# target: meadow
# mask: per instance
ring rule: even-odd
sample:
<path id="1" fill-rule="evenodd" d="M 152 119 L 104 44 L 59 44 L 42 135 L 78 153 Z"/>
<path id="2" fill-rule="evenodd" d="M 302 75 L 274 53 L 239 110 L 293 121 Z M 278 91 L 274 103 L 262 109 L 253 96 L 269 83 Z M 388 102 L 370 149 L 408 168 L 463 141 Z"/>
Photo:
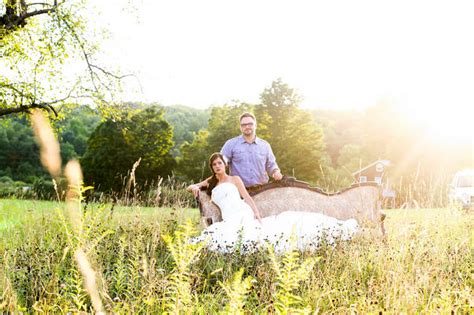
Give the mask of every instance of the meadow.
<path id="1" fill-rule="evenodd" d="M 474 249 L 473 245 L 474 213 L 456 208 L 386 210 L 386 238 L 362 233 L 349 242 L 338 244 L 335 248 L 323 245 L 317 252 L 292 252 L 279 256 L 266 249 L 250 255 L 232 254 L 217 254 L 187 243 L 187 239 L 200 230 L 198 209 L 175 207 L 163 208 L 134 206 L 130 207 L 114 207 L 110 204 L 91 204 L 80 206 L 81 221 L 73 221 L 65 203 L 38 201 L 0 200 L 0 312 L 44 312 L 48 313 L 93 312 L 97 303 L 101 303 L 105 312 L 128 313 L 194 313 L 198 314 L 225 313 L 381 313 L 472 313 L 474 305 Z M 82 248 L 89 265 L 89 275 L 96 281 L 95 294 L 91 294 L 90 280 L 77 258 L 74 248 Z"/>

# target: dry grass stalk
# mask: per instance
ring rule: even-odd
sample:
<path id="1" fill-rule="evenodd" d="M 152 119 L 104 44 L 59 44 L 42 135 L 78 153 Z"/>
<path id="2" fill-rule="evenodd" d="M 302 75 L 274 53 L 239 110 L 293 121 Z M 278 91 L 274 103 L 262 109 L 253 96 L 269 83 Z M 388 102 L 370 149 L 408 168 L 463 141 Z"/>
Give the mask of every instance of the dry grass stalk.
<path id="1" fill-rule="evenodd" d="M 83 179 L 79 162 L 72 160 L 74 161 L 69 161 L 65 168 L 65 175 L 68 181 L 67 204 L 68 211 L 74 228 L 75 228 L 77 235 L 82 235 L 83 230 L 83 226 L 81 202 L 81 188 Z M 96 274 L 91 265 L 86 255 L 80 246 L 75 252 L 75 259 L 78 265 L 80 271 L 84 279 L 84 286 L 90 297 L 95 313 L 100 314 L 105 314 L 104 309 L 98 290 L 96 282 Z"/>
<path id="2" fill-rule="evenodd" d="M 56 194 L 57 199 L 58 201 L 62 200 L 60 198 L 60 196 L 57 183 L 55 179 L 53 178 L 52 180 L 54 189 Z"/>
<path id="3" fill-rule="evenodd" d="M 161 187 L 163 180 L 163 178 L 160 178 L 157 185 L 156 192 L 156 196 L 154 202 L 155 205 L 158 206 L 161 199 Z"/>
<path id="4" fill-rule="evenodd" d="M 80 271 L 84 278 L 84 284 L 85 288 L 89 294 L 91 299 L 92 305 L 96 314 L 105 314 L 104 309 L 98 290 L 96 283 L 96 279 L 95 272 L 91 266 L 88 260 L 86 255 L 80 247 L 75 252 L 75 258 L 80 270 Z"/>
<path id="5" fill-rule="evenodd" d="M 127 183 L 125 193 L 125 200 L 126 204 L 129 204 L 130 202 L 129 197 L 130 199 L 130 193 L 133 185 L 133 188 L 135 193 L 136 183 L 136 179 L 135 174 L 136 170 L 139 165 L 141 161 L 141 156 L 133 165 L 132 169 L 130 173 L 130 177 Z"/>
<path id="6" fill-rule="evenodd" d="M 33 110 L 31 115 L 31 119 L 36 139 L 40 146 L 40 158 L 43 165 L 54 178 L 58 177 L 61 172 L 61 166 L 60 147 L 55 137 L 52 129 L 47 118 L 45 117 L 43 112 L 39 110 Z"/>
<path id="7" fill-rule="evenodd" d="M 73 160 L 68 162 L 65 168 L 65 175 L 68 181 L 67 204 L 68 214 L 77 235 L 81 235 L 82 231 L 82 221 L 81 196 L 82 174 L 80 166 L 78 162 Z"/>

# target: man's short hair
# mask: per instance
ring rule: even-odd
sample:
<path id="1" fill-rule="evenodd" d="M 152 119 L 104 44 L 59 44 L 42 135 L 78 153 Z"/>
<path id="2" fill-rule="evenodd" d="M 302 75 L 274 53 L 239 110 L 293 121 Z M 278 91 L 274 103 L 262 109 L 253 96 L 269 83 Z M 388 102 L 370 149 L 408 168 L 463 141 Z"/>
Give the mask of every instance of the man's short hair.
<path id="1" fill-rule="evenodd" d="M 255 117 L 252 113 L 248 112 L 244 112 L 244 113 L 240 115 L 239 122 L 244 118 L 246 117 L 250 117 L 251 118 L 256 122 L 256 118 Z"/>

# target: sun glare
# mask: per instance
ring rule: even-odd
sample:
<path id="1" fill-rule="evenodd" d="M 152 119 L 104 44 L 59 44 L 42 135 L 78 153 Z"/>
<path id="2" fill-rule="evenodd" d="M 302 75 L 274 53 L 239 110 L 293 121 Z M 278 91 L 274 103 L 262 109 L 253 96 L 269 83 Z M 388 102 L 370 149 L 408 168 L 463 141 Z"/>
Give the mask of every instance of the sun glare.
<path id="1" fill-rule="evenodd" d="M 473 146 L 474 127 L 472 121 L 471 110 L 465 106 L 464 107 L 442 108 L 429 108 L 410 109 L 409 114 L 413 121 L 421 127 L 425 131 L 428 138 L 435 144 L 464 144 Z"/>

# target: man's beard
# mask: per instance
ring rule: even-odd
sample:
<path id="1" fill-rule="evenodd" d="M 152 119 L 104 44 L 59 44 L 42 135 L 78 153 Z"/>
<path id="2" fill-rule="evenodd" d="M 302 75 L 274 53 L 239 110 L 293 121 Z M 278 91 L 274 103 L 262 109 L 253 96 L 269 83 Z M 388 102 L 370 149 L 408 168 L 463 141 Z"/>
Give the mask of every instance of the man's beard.
<path id="1" fill-rule="evenodd" d="M 244 135 L 247 136 L 251 136 L 255 135 L 255 133 L 252 129 L 251 131 L 244 131 Z"/>

